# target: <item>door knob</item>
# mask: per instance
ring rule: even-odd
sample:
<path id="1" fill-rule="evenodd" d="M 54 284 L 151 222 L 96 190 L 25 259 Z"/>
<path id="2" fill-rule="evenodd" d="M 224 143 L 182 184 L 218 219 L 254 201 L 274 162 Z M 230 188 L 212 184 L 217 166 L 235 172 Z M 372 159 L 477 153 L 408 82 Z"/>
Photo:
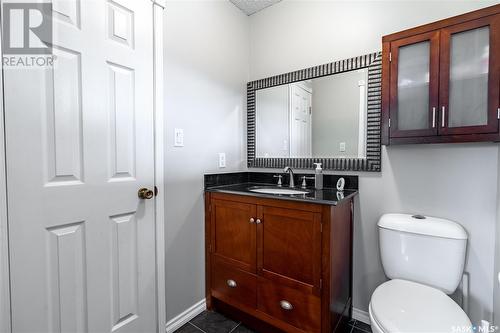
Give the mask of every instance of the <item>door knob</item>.
<path id="1" fill-rule="evenodd" d="M 149 199 L 153 198 L 154 194 L 154 192 L 153 191 L 146 188 L 140 188 L 138 192 L 138 197 L 141 199 Z"/>

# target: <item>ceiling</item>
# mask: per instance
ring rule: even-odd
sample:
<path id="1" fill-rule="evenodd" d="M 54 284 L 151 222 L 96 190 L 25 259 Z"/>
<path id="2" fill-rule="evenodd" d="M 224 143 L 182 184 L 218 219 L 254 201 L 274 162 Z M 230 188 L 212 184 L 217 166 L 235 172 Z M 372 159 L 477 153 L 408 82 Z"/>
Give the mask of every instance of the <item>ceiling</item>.
<path id="1" fill-rule="evenodd" d="M 249 16 L 263 9 L 273 5 L 281 1 L 282 0 L 228 0 L 241 10 L 247 15 Z"/>

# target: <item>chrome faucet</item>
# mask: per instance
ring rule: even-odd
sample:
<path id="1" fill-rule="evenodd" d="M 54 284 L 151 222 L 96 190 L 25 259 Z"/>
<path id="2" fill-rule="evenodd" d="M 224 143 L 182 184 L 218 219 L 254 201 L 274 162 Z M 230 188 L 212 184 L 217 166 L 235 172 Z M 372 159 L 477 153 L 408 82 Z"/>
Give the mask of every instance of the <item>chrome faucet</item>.
<path id="1" fill-rule="evenodd" d="M 290 181 L 289 182 L 289 187 L 291 188 L 295 187 L 294 180 L 294 173 L 291 167 L 288 166 L 284 168 L 284 172 L 289 174 Z"/>

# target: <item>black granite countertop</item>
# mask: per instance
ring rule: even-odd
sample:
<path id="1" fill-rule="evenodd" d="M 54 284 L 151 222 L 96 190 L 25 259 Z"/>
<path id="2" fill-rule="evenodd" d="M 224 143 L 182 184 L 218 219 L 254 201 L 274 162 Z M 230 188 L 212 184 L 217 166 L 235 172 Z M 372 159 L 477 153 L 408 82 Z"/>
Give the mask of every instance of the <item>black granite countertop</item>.
<path id="1" fill-rule="evenodd" d="M 256 187 L 271 187 L 276 188 L 276 184 L 270 184 L 254 183 L 248 182 L 250 183 L 244 183 L 216 186 L 208 187 L 204 190 L 208 192 L 213 192 L 233 194 L 257 197 L 262 198 L 267 198 L 283 200 L 297 201 L 311 203 L 331 205 L 336 205 L 340 202 L 351 198 L 357 194 L 358 190 L 344 190 L 343 192 L 339 192 L 335 189 L 327 188 L 320 190 L 316 190 L 313 188 L 309 188 L 303 189 L 299 187 L 293 189 L 307 191 L 307 194 L 289 195 L 267 194 L 253 192 L 249 190 Z M 286 189 L 290 187 L 284 186 L 280 188 Z"/>

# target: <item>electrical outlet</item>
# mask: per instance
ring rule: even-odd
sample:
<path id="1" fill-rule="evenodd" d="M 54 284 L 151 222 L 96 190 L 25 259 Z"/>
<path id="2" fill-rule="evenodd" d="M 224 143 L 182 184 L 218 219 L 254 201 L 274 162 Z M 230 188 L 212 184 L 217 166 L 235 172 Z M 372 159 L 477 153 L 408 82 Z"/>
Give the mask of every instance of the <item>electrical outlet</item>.
<path id="1" fill-rule="evenodd" d="M 226 154 L 224 153 L 219 153 L 219 168 L 225 168 L 226 166 Z"/>
<path id="2" fill-rule="evenodd" d="M 344 142 L 340 142 L 339 149 L 340 152 L 345 152 L 346 150 L 346 143 Z"/>
<path id="3" fill-rule="evenodd" d="M 174 133 L 174 147 L 183 147 L 184 145 L 184 136 L 183 129 L 175 128 Z"/>

